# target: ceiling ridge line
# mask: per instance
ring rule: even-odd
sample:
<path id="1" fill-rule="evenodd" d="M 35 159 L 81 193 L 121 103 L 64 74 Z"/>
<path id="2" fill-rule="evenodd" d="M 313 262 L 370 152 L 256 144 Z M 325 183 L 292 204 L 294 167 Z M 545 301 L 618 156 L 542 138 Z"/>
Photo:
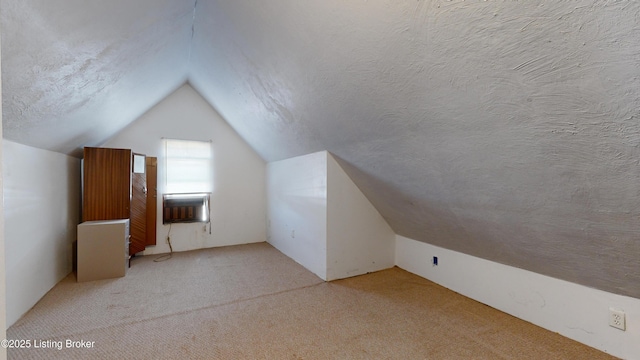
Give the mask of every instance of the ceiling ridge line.
<path id="1" fill-rule="evenodd" d="M 195 31 L 195 26 L 196 10 L 198 2 L 198 0 L 195 0 L 194 2 L 192 18 L 191 35 L 189 45 L 188 55 L 187 64 L 187 68 L 191 67 L 190 66 L 191 55 L 193 46 L 193 42 Z"/>

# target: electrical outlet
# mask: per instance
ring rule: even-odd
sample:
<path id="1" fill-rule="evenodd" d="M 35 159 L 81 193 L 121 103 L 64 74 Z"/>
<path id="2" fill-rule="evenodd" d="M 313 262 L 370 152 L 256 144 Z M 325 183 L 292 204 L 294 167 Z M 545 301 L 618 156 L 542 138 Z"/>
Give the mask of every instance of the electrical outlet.
<path id="1" fill-rule="evenodd" d="M 609 325 L 616 328 L 620 329 L 624 331 L 626 328 L 625 314 L 624 311 L 611 308 L 609 310 Z"/>

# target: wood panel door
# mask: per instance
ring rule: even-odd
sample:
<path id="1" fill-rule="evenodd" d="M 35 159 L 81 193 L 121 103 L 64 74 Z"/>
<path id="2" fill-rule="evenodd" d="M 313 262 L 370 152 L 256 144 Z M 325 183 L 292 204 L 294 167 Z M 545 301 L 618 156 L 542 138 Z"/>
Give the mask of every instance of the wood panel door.
<path id="1" fill-rule="evenodd" d="M 85 146 L 84 150 L 83 191 L 83 200 L 82 221 L 128 219 L 130 215 L 131 150 L 127 149 L 93 148 Z"/>
<path id="2" fill-rule="evenodd" d="M 157 157 L 146 157 L 146 174 L 147 188 L 148 190 L 147 195 L 146 218 L 146 245 L 156 245 L 157 207 Z"/>
<path id="3" fill-rule="evenodd" d="M 146 173 L 145 155 L 133 153 L 133 158 L 131 172 L 131 200 L 130 223 L 130 233 L 131 237 L 130 248 L 130 255 L 144 250 L 146 245 L 146 220 L 147 196 Z"/>

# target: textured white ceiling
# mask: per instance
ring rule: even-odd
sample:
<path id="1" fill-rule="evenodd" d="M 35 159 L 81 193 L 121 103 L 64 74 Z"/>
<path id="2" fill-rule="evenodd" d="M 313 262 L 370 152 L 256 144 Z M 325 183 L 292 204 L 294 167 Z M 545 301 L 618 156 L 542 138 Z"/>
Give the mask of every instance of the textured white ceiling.
<path id="1" fill-rule="evenodd" d="M 107 2 L 2 0 L 3 103 L 6 138 L 65 153 L 105 139 L 187 79 L 265 160 L 272 161 L 321 150 L 331 151 L 398 234 L 499 262 L 621 294 L 640 298 L 640 1 L 443 1 L 427 0 L 387 1 L 176 1 L 113 1 Z"/>
<path id="2" fill-rule="evenodd" d="M 167 0 L 120 0 L 98 1 L 62 0 L 1 0 L 2 46 L 3 128 L 5 137 L 29 145 L 65 153 L 77 153 L 85 144 L 94 145 L 104 140 L 128 124 L 173 90 L 186 81 L 187 70 L 195 1 Z"/>

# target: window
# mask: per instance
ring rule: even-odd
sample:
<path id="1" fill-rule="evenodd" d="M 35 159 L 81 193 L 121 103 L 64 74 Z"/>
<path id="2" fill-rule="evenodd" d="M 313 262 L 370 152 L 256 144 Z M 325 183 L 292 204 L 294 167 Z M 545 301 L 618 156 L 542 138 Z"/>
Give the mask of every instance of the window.
<path id="1" fill-rule="evenodd" d="M 184 140 L 164 139 L 165 151 L 165 164 L 166 174 L 165 193 L 182 193 L 211 192 L 213 183 L 212 174 L 212 149 L 211 142 Z"/>
<path id="2" fill-rule="evenodd" d="M 210 194 L 213 188 L 213 159 L 211 142 L 168 139 L 164 139 L 165 181 L 165 193 L 163 197 L 163 223 L 184 222 L 208 222 L 210 210 L 209 206 Z"/>

